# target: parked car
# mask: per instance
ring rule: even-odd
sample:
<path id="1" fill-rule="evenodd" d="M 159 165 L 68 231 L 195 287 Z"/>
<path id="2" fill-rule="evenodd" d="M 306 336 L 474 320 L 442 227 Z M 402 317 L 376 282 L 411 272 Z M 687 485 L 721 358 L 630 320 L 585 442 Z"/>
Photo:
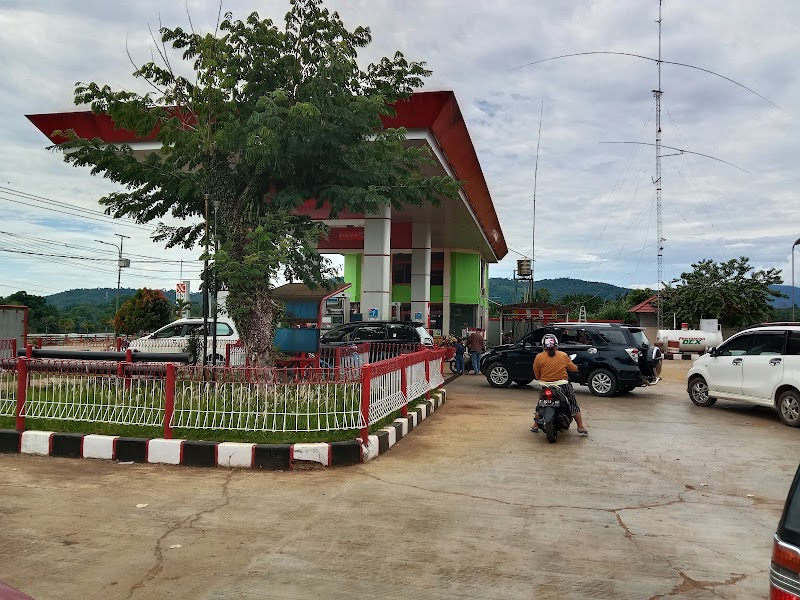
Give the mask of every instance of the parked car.
<path id="1" fill-rule="evenodd" d="M 129 348 L 135 351 L 159 353 L 180 352 L 188 352 L 193 355 L 190 362 L 197 362 L 198 358 L 202 356 L 204 323 L 202 318 L 183 318 L 175 321 L 149 334 L 130 342 Z M 218 318 L 216 330 L 217 335 L 216 354 L 216 364 L 224 364 L 227 344 L 233 344 L 239 341 L 239 336 L 233 321 L 228 318 Z M 207 363 L 213 362 L 214 355 L 212 326 L 214 321 L 208 320 Z M 192 339 L 196 340 L 195 344 L 190 343 Z"/>
<path id="2" fill-rule="evenodd" d="M 385 321 L 360 321 L 337 326 L 326 331 L 321 337 L 320 342 L 325 345 L 343 345 L 352 343 L 369 342 L 415 343 L 433 347 L 434 339 L 421 323 L 417 322 Z"/>
<path id="3" fill-rule="evenodd" d="M 790 324 L 770 324 L 750 328 L 738 333 L 696 360 L 687 374 L 687 389 L 691 401 L 698 406 L 711 407 L 719 398 L 775 408 L 783 424 L 794 427 L 800 426 L 800 324 Z"/>
<path id="4" fill-rule="evenodd" d="M 772 558 L 770 566 L 770 598 L 788 600 L 800 600 L 800 467 L 797 472 L 788 494 L 783 513 L 778 525 L 774 538 Z"/>
<path id="5" fill-rule="evenodd" d="M 603 323 L 555 323 L 528 333 L 516 343 L 503 345 L 491 349 L 481 357 L 481 371 L 493 387 L 507 387 L 513 382 L 519 385 L 526 385 L 533 381 L 533 360 L 542 349 L 541 342 L 544 334 L 553 334 L 559 339 L 559 348 L 568 354 L 576 354 L 574 361 L 579 368 L 578 373 L 569 373 L 572 383 L 588 386 L 592 395 L 607 396 L 630 391 L 637 387 L 653 385 L 659 382 L 663 356 L 659 348 L 652 346 L 642 328 Z"/>

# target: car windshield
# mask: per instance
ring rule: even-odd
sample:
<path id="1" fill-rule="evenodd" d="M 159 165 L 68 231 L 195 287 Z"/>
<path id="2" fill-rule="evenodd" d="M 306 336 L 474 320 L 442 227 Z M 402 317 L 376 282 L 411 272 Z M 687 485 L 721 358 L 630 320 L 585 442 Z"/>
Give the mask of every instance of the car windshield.
<path id="1" fill-rule="evenodd" d="M 321 340 L 324 342 L 335 342 L 342 341 L 343 338 L 354 330 L 354 326 L 347 326 L 349 327 L 344 327 L 333 329 L 327 332 L 322 336 Z"/>
<path id="2" fill-rule="evenodd" d="M 643 330 L 635 329 L 628 329 L 633 337 L 635 342 L 637 346 L 640 345 L 650 345 L 650 341 Z"/>

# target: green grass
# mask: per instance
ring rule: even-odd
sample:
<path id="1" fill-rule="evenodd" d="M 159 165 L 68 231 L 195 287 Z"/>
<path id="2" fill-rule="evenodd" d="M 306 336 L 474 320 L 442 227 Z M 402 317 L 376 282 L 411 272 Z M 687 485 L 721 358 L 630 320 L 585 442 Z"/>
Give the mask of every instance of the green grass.
<path id="1" fill-rule="evenodd" d="M 249 431 L 222 429 L 197 429 L 173 428 L 173 437 L 179 439 L 240 442 L 264 444 L 282 444 L 345 441 L 359 437 L 359 429 L 327 431 L 289 432 Z M 26 418 L 25 429 L 69 433 L 98 434 L 128 437 L 159 438 L 163 436 L 163 428 L 154 426 L 139 426 L 104 423 L 33 418 Z M 370 427 L 371 433 L 385 426 L 400 416 L 401 410 L 394 412 Z M 0 429 L 15 429 L 15 417 L 0 417 Z M 419 400 L 409 403 L 410 407 L 416 406 Z"/>

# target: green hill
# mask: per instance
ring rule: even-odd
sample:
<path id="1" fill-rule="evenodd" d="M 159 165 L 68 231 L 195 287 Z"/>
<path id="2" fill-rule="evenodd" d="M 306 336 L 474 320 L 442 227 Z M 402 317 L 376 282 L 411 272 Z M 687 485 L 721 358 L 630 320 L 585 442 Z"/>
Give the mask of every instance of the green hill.
<path id="1" fill-rule="evenodd" d="M 535 281 L 535 290 L 547 289 L 553 302 L 557 302 L 566 295 L 581 294 L 596 296 L 604 300 L 612 300 L 628 293 L 630 289 L 600 282 L 593 282 L 569 278 L 559 278 Z M 522 302 L 527 282 L 503 278 L 489 278 L 489 297 L 494 301 L 503 304 L 511 304 L 515 302 Z"/>
<path id="2" fill-rule="evenodd" d="M 68 311 L 78 306 L 86 305 L 103 306 L 115 303 L 117 288 L 94 288 L 92 289 L 77 289 L 61 292 L 45 297 L 48 304 L 62 311 Z M 135 294 L 136 289 L 126 288 L 120 288 L 119 293 L 120 305 L 128 298 Z M 202 305 L 202 294 L 193 292 L 190 299 L 193 305 Z M 176 298 L 175 289 L 161 290 L 168 300 L 174 302 Z"/>

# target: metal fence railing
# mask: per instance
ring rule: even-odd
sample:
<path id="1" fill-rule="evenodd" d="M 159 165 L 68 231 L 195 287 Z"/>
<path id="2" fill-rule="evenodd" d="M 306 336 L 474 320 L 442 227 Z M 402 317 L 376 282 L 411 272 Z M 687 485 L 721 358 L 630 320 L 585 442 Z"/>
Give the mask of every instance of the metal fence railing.
<path id="1" fill-rule="evenodd" d="M 163 424 L 166 366 L 158 364 L 95 361 L 88 370 L 84 360 L 23 359 L 28 380 L 25 399 L 20 416 L 34 418 L 147 426 L 158 426 Z"/>
<path id="2" fill-rule="evenodd" d="M 0 358 L 0 417 L 11 417 L 15 416 L 17 387 L 17 377 L 16 373 L 17 361 L 15 358 Z"/>
<path id="3" fill-rule="evenodd" d="M 443 349 L 423 350 L 386 359 L 373 364 L 361 362 L 365 347 L 339 353 L 338 366 L 320 367 L 305 365 L 290 368 L 206 367 L 168 363 L 126 362 L 34 358 L 0 359 L 0 416 L 15 417 L 17 429 L 24 430 L 26 418 L 162 427 L 166 438 L 172 437 L 172 428 L 241 431 L 299 432 L 357 430 L 365 439 L 371 426 L 398 410 L 405 414 L 409 402 L 429 394 L 442 383 Z"/>

